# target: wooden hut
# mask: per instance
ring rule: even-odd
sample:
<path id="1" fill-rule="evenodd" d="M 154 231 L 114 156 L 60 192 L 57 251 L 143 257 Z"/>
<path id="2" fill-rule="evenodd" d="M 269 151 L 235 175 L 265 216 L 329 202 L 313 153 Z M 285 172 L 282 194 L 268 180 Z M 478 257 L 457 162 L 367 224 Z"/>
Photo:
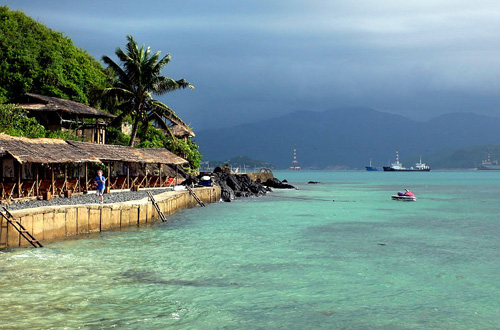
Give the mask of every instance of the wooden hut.
<path id="1" fill-rule="evenodd" d="M 68 190 L 75 191 L 81 191 L 81 177 L 84 173 L 79 174 L 77 179 L 73 176 L 70 181 L 68 174 L 68 166 L 74 167 L 79 164 L 94 163 L 101 163 L 99 159 L 94 156 L 67 143 L 63 140 L 42 138 L 36 139 L 31 139 L 0 134 L 0 157 L 1 161 L 0 174 L 1 179 L 0 186 L 0 195 L 2 200 L 16 198 L 40 196 L 42 193 L 61 194 Z"/>
<path id="2" fill-rule="evenodd" d="M 83 142 L 41 138 L 42 139 L 31 139 L 0 134 L 0 196 L 1 200 L 39 197 L 48 193 L 52 195 L 62 195 L 75 192 L 85 192 L 92 189 L 94 173 L 89 174 L 88 164 L 102 164 L 107 165 L 108 188 L 113 189 L 121 189 L 157 187 L 165 187 L 171 185 L 177 178 L 170 168 L 188 162 L 163 148 L 157 149 L 142 149 L 123 146 L 98 144 Z"/>
<path id="3" fill-rule="evenodd" d="M 91 142 L 101 144 L 105 144 L 105 135 L 108 121 L 117 117 L 81 103 L 63 99 L 28 93 L 13 101 L 27 111 L 29 116 L 35 117 L 38 122 L 49 130 L 72 130 L 76 136 L 80 136 Z"/>
<path id="4" fill-rule="evenodd" d="M 176 166 L 188 163 L 188 161 L 176 155 L 164 148 L 138 148 L 116 145 L 97 145 L 89 143 L 74 141 L 66 141 L 70 144 L 95 156 L 107 165 L 109 182 L 110 189 L 120 189 L 136 187 L 160 187 L 164 186 L 168 183 L 172 183 L 172 179 L 177 180 L 177 175 L 173 173 L 170 166 L 176 167 Z"/>

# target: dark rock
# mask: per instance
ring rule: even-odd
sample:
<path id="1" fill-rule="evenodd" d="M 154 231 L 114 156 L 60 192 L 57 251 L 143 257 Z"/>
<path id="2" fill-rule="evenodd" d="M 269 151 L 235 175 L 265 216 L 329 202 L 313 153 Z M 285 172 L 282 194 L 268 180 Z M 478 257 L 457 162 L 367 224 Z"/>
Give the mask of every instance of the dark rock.
<path id="1" fill-rule="evenodd" d="M 260 196 L 266 194 L 270 189 L 263 185 L 257 182 L 251 180 L 248 175 L 244 174 L 239 175 L 233 174 L 227 172 L 221 168 L 216 172 L 214 170 L 213 177 L 213 181 L 221 187 L 221 191 L 222 201 L 229 202 L 237 197 L 243 197 Z"/>
<path id="2" fill-rule="evenodd" d="M 216 173 L 224 173 L 231 174 L 231 169 L 227 164 L 221 167 L 216 167 L 213 172 Z"/>
<path id="3" fill-rule="evenodd" d="M 309 181 L 308 184 L 319 184 L 322 182 L 314 181 Z"/>
<path id="4" fill-rule="evenodd" d="M 294 186 L 283 182 L 275 178 L 271 179 L 269 179 L 265 182 L 263 184 L 268 187 L 282 189 L 297 189 Z"/>

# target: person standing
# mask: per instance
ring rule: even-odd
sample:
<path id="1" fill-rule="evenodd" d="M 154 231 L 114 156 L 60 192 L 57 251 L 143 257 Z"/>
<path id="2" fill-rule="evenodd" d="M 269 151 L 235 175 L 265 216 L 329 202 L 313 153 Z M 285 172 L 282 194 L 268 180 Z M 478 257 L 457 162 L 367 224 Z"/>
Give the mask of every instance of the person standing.
<path id="1" fill-rule="evenodd" d="M 103 194 L 104 194 L 106 178 L 103 176 L 103 172 L 102 170 L 98 170 L 96 178 L 93 180 L 95 181 L 97 185 L 97 189 L 96 193 L 100 200 L 100 204 L 103 204 Z"/>

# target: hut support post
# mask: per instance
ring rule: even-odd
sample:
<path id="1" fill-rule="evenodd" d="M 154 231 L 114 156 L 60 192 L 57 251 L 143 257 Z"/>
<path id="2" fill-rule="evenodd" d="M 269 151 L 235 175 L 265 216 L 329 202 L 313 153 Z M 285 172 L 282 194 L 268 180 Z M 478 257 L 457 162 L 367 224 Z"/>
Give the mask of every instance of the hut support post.
<path id="1" fill-rule="evenodd" d="M 35 166 L 35 194 L 38 198 L 39 194 L 39 167 L 37 163 Z"/>
<path id="2" fill-rule="evenodd" d="M 84 171 L 85 187 L 85 191 L 87 194 L 88 190 L 88 172 L 87 163 L 85 163 Z"/>
<path id="3" fill-rule="evenodd" d="M 175 181 L 174 185 L 177 185 L 178 183 L 178 164 L 176 164 L 176 175 L 175 179 L 174 183 Z"/>
<path id="4" fill-rule="evenodd" d="M 17 182 L 18 198 L 21 198 L 22 196 L 21 178 L 22 174 L 22 164 L 20 163 L 18 163 L 18 178 Z"/>
<path id="5" fill-rule="evenodd" d="M 79 164 L 78 163 L 77 170 L 78 179 L 77 184 L 77 191 L 79 192 L 81 191 L 81 187 L 80 183 L 81 179 L 81 173 L 80 169 L 81 165 Z"/>
<path id="6" fill-rule="evenodd" d="M 159 176 L 160 184 L 159 182 L 160 187 L 163 187 L 162 174 L 163 164 L 160 163 L 159 166 Z"/>
<path id="7" fill-rule="evenodd" d="M 54 166 L 52 163 L 51 168 L 51 180 L 52 194 L 54 197 L 55 193 L 55 179 L 54 170 Z"/>
<path id="8" fill-rule="evenodd" d="M 64 171 L 64 181 L 61 192 L 65 192 L 63 191 L 67 190 L 67 178 L 68 180 L 67 171 L 67 164 L 65 164 Z"/>
<path id="9" fill-rule="evenodd" d="M 127 163 L 127 189 L 128 189 L 132 188 L 130 186 L 130 163 Z"/>
<path id="10" fill-rule="evenodd" d="M 108 192 L 108 188 L 110 192 L 111 187 L 111 162 L 108 162 L 107 179 L 108 183 L 106 187 L 106 188 Z"/>

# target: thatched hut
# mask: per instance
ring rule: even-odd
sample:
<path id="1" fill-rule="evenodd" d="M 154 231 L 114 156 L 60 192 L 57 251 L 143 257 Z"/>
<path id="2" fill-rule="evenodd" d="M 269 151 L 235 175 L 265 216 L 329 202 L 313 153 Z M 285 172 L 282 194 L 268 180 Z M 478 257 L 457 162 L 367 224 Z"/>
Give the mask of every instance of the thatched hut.
<path id="1" fill-rule="evenodd" d="M 66 141 L 70 144 L 90 154 L 94 155 L 107 165 L 108 173 L 110 180 L 110 188 L 115 189 L 120 189 L 132 187 L 151 187 L 164 186 L 165 183 L 176 174 L 172 169 L 180 165 L 188 163 L 188 161 L 176 155 L 164 148 L 138 148 L 116 145 L 97 145 L 89 143 L 74 141 Z"/>
<path id="2" fill-rule="evenodd" d="M 88 164 L 102 164 L 107 167 L 108 187 L 112 189 L 129 189 L 133 187 L 165 187 L 172 183 L 178 177 L 172 171 L 170 166 L 177 166 L 188 162 L 165 149 L 142 149 L 130 147 L 53 139 L 31 139 L 0 134 L 0 200 L 27 197 L 37 197 L 48 192 L 54 195 L 62 195 L 68 192 L 86 192 L 92 188 L 93 176 L 89 177 Z"/>
<path id="3" fill-rule="evenodd" d="M 105 135 L 108 121 L 116 117 L 116 116 L 99 110 L 81 103 L 64 99 L 29 93 L 21 96 L 13 101 L 27 111 L 28 115 L 34 118 L 47 129 L 52 130 L 72 130 L 76 136 L 83 137 L 90 142 L 104 144 L 105 142 Z"/>

